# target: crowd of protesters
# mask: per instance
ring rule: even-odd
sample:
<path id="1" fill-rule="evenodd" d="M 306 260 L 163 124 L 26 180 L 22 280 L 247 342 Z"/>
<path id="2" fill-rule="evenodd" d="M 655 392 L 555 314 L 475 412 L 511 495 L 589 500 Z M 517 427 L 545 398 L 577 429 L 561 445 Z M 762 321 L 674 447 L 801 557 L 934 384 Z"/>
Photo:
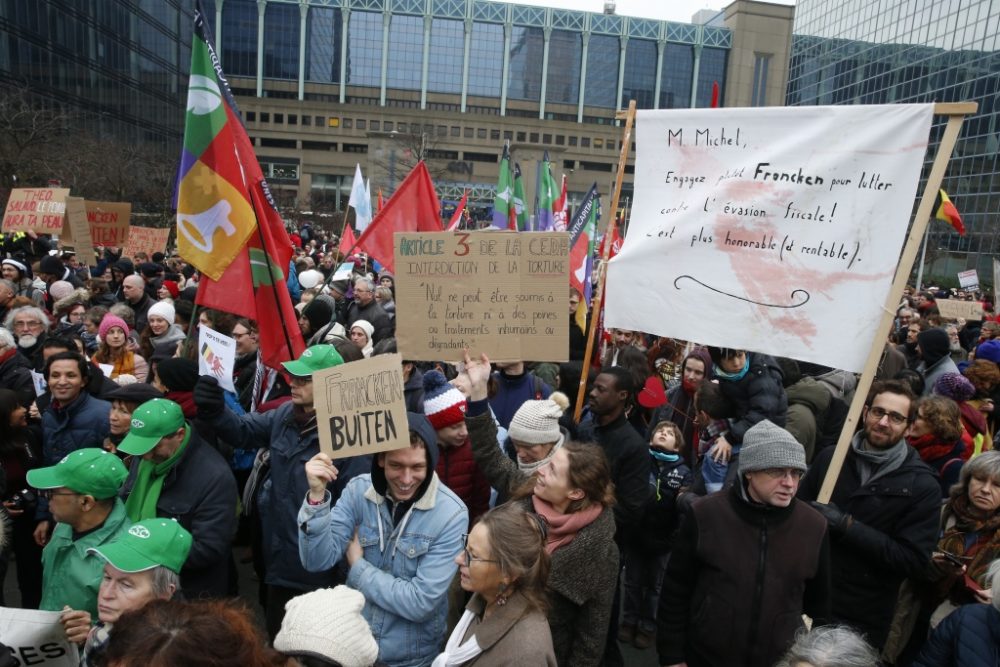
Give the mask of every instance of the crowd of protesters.
<path id="1" fill-rule="evenodd" d="M 596 365 L 584 361 L 586 336 L 572 315 L 587 304 L 570 288 L 569 364 L 491 360 L 475 349 L 456 359 L 402 363 L 410 446 L 388 452 L 333 460 L 320 450 L 312 375 L 326 369 L 397 351 L 395 277 L 366 256 L 340 254 L 336 240 L 302 224 L 291 236 L 297 247 L 287 278 L 306 350 L 275 369 L 262 364 L 256 322 L 194 305 L 199 274 L 176 255 L 124 257 L 107 248 L 86 262 L 37 234 L 0 237 L 0 484 L 7 534 L 0 569 L 15 571 L 20 607 L 53 611 L 85 665 L 387 665 L 395 667 L 478 665 L 623 666 L 623 645 L 654 651 L 661 666 L 996 665 L 1000 642 L 1000 468 L 999 450 L 1000 326 L 987 301 L 981 321 L 945 320 L 934 301 L 979 296 L 907 289 L 831 497 L 820 503 L 820 492 L 858 383 L 853 373 L 745 350 L 710 347 L 624 330 L 602 332 Z M 203 325 L 235 340 L 234 392 L 198 372 L 197 328 Z M 239 590 L 236 562 L 247 556 L 259 580 L 258 590 Z M 588 387 L 580 420 L 573 417 L 581 376 Z M 347 277 L 335 273 L 344 261 L 354 264 Z"/>

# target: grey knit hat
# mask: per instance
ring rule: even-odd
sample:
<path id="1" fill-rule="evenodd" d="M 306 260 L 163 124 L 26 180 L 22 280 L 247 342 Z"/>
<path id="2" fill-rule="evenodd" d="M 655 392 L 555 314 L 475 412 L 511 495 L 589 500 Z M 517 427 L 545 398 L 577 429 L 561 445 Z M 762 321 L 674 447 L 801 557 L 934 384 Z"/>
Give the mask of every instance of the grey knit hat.
<path id="1" fill-rule="evenodd" d="M 547 444 L 557 442 L 561 439 L 561 431 L 559 421 L 569 404 L 568 397 L 559 392 L 555 392 L 547 399 L 525 401 L 512 418 L 508 432 L 511 439 L 528 444 Z"/>
<path id="2" fill-rule="evenodd" d="M 286 604 L 285 613 L 280 630 L 274 641 L 274 648 L 282 653 L 294 655 L 300 654 L 316 656 L 339 663 L 345 667 L 369 667 L 375 663 L 378 653 L 378 646 L 367 623 L 361 613 L 366 600 L 361 593 L 342 585 L 332 589 L 320 589 L 294 598 Z"/>
<path id="3" fill-rule="evenodd" d="M 804 448 L 788 431 L 765 419 L 753 426 L 745 432 L 742 446 L 738 458 L 738 471 L 741 476 L 746 472 L 776 468 L 791 468 L 805 471 L 807 467 Z"/>

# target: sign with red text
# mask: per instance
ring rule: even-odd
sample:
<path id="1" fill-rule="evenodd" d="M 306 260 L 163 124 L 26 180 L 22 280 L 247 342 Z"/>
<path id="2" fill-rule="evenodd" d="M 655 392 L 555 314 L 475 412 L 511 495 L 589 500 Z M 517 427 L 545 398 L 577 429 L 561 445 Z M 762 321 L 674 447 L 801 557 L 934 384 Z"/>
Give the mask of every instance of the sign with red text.
<path id="1" fill-rule="evenodd" d="M 493 361 L 567 361 L 569 340 L 569 234 L 565 232 L 530 232 L 484 231 L 480 232 L 437 232 L 417 233 L 399 232 L 395 233 L 396 333 L 398 349 L 404 358 L 412 360 L 459 360 L 466 347 L 475 357 L 484 352 Z"/>
<path id="2" fill-rule="evenodd" d="M 157 252 L 166 252 L 167 244 L 171 228 L 152 228 L 131 226 L 128 231 L 128 237 L 123 250 L 122 256 L 126 258 L 133 258 L 138 252 L 144 252 L 150 257 Z"/>
<path id="3" fill-rule="evenodd" d="M 86 205 L 87 219 L 90 226 L 92 243 L 96 245 L 119 248 L 124 246 L 129 234 L 129 227 L 132 205 L 126 202 L 100 202 L 87 200 Z"/>
<path id="4" fill-rule="evenodd" d="M 638 111 L 637 120 L 634 197 L 628 233 L 620 253 L 609 263 L 606 292 L 606 325 L 722 347 L 750 350 L 808 361 L 851 371 L 860 371 L 870 350 L 893 279 L 913 205 L 928 143 L 933 104 Z"/>
<path id="5" fill-rule="evenodd" d="M 65 201 L 71 190 L 63 188 L 16 188 L 12 190 L 6 206 L 2 224 L 3 231 L 34 231 L 40 233 L 60 235 L 63 227 L 66 205 Z"/>
<path id="6" fill-rule="evenodd" d="M 402 357 L 398 354 L 387 354 L 348 363 L 312 373 L 312 383 L 320 449 L 332 458 L 340 458 L 371 454 L 409 446 L 409 432 L 402 376 Z M 308 355 L 312 352 L 308 349 L 303 354 Z"/>

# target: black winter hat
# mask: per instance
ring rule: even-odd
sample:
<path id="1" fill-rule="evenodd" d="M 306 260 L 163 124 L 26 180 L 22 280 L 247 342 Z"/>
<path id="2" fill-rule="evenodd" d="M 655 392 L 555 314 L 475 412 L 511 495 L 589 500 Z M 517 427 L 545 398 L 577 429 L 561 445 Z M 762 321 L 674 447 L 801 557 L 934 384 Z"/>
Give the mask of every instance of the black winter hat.
<path id="1" fill-rule="evenodd" d="M 155 398 L 163 398 L 164 396 L 161 391 L 149 384 L 143 383 L 134 383 L 128 385 L 122 386 L 107 393 L 103 398 L 108 401 L 118 400 L 138 405 Z"/>
<path id="2" fill-rule="evenodd" d="M 184 358 L 169 358 L 159 362 L 156 367 L 156 376 L 169 391 L 192 391 L 198 379 L 198 365 L 196 361 Z"/>
<path id="3" fill-rule="evenodd" d="M 939 361 L 944 357 L 950 355 L 950 342 L 946 331 L 939 328 L 931 328 L 917 334 L 917 342 L 921 351 L 921 355 L 926 367 L 930 367 Z"/>
<path id="4" fill-rule="evenodd" d="M 325 326 L 331 322 L 334 311 L 334 307 L 332 298 L 326 295 L 319 295 L 307 304 L 302 313 L 310 323 L 312 333 L 316 333 L 321 328 Z"/>
<path id="5" fill-rule="evenodd" d="M 42 257 L 39 263 L 39 273 L 52 275 L 60 277 L 65 273 L 65 266 L 59 258 L 47 254 L 46 256 Z"/>

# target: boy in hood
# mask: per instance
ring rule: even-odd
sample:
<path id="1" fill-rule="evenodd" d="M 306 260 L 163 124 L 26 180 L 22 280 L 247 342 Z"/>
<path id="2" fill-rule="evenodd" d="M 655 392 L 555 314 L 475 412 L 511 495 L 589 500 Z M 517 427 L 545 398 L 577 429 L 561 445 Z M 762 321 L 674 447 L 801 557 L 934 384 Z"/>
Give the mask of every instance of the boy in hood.
<path id="1" fill-rule="evenodd" d="M 441 483 L 434 471 L 438 460 L 437 436 L 426 416 L 408 412 L 410 446 L 375 455 L 370 474 L 352 478 L 335 504 L 326 486 L 337 478 L 338 471 L 330 457 L 321 451 L 304 465 L 310 489 L 298 514 L 299 550 L 302 563 L 308 571 L 324 571 L 343 559 L 350 567 L 346 584 L 365 595 L 366 602 L 363 613 L 379 645 L 379 659 L 392 667 L 413 667 L 429 664 L 439 651 L 446 624 L 448 589 L 456 570 L 454 557 L 461 550 L 468 523 L 468 511 L 457 495 Z"/>

